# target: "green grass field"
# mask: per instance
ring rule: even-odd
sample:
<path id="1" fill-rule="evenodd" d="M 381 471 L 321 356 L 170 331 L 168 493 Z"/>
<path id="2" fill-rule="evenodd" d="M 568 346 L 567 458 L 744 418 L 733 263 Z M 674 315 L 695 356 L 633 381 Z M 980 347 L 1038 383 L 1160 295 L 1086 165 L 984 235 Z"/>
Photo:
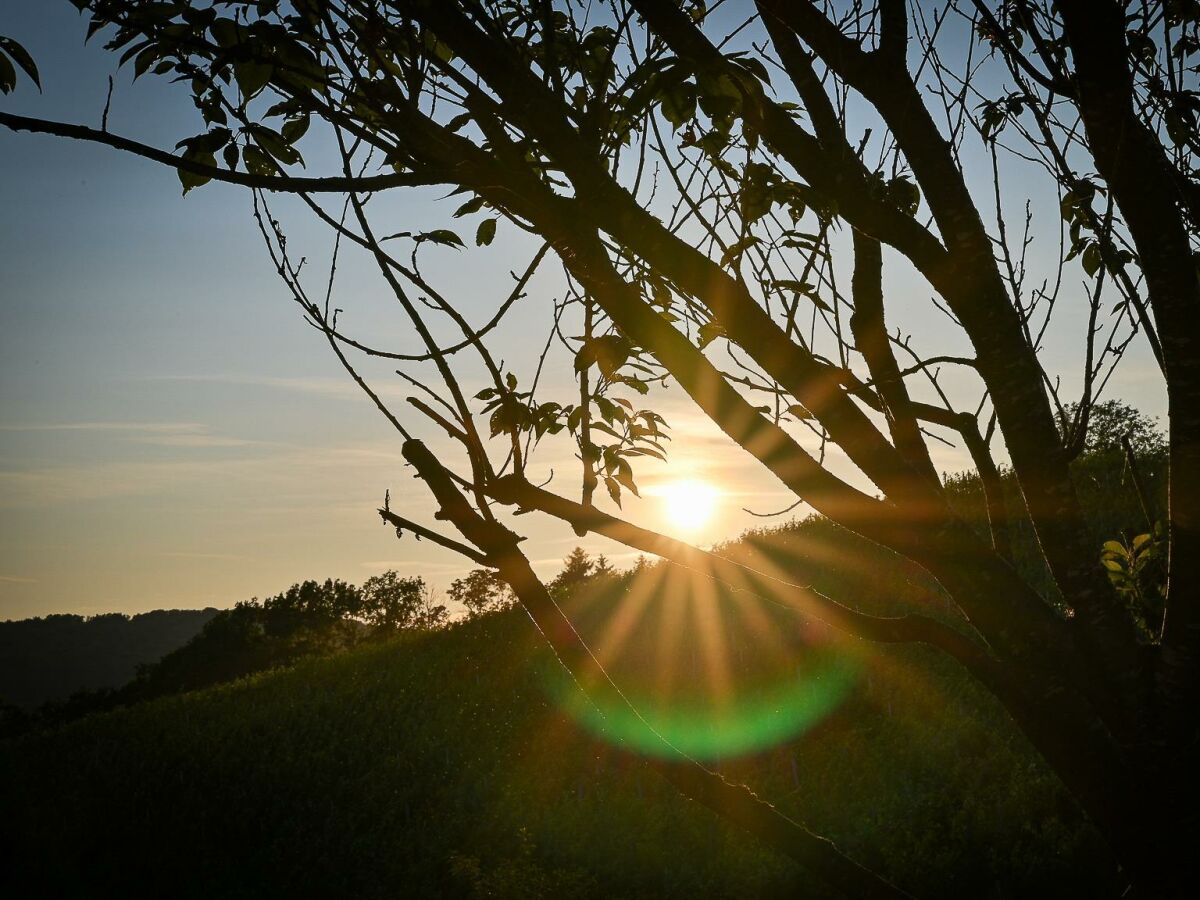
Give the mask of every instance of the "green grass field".
<path id="1" fill-rule="evenodd" d="M 253 677 L 239 682 L 100 714 L 49 732 L 0 743 L 3 881 L 41 896 L 667 897 L 825 896 L 819 882 L 679 795 L 618 746 L 623 726 L 591 713 L 519 609 Z M 1061 789 L 991 704 L 951 667 L 912 651 L 862 660 L 854 646 L 831 642 L 819 651 L 855 660 L 852 683 L 828 714 L 748 754 L 709 762 L 922 896 L 1033 896 L 1106 890 L 1108 857 Z M 610 668 L 635 697 L 644 678 L 637 663 L 661 629 L 647 625 Z M 729 652 L 736 697 L 750 697 L 761 674 L 743 653 Z M 735 721 L 711 710 L 710 730 Z M 684 624 L 679 635 L 684 647 L 695 638 Z"/>

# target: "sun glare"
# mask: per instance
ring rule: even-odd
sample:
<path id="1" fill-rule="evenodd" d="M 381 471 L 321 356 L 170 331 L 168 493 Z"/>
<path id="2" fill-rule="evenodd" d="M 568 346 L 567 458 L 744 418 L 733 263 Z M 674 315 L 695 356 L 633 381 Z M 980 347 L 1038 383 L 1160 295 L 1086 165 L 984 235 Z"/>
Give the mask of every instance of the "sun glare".
<path id="1" fill-rule="evenodd" d="M 676 527 L 683 530 L 698 530 L 709 522 L 715 510 L 718 494 L 715 488 L 706 482 L 695 480 L 682 480 L 663 485 L 659 491 L 667 519 Z"/>

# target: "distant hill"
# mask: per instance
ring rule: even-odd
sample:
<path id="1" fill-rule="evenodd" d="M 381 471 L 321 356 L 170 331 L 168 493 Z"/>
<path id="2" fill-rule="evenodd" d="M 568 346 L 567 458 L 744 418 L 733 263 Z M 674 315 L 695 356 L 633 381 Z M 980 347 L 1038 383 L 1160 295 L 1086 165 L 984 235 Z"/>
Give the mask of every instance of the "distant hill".
<path id="1" fill-rule="evenodd" d="M 119 687 L 134 677 L 138 665 L 153 663 L 193 638 L 218 611 L 214 607 L 201 610 L 160 610 L 131 616 L 115 613 L 85 617 L 77 615 L 57 615 L 21 620 L 0 622 L 0 701 L 27 709 L 66 698 L 77 691 Z"/>

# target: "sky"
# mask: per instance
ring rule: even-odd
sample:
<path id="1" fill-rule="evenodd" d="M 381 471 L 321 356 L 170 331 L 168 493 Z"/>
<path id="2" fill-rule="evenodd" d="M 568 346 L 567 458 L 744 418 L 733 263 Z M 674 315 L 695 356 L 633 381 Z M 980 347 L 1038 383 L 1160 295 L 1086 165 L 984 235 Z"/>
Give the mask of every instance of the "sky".
<path id="1" fill-rule="evenodd" d="M 249 195 L 237 187 L 212 183 L 183 197 L 173 171 L 105 147 L 0 129 L 0 450 L 0 620 L 56 613 L 139 612 L 159 608 L 227 607 L 253 596 L 267 596 L 305 578 L 340 578 L 357 583 L 390 567 L 441 588 L 470 568 L 460 557 L 410 538 L 399 540 L 374 512 L 387 490 L 402 514 L 433 525 L 429 496 L 402 465 L 399 437 L 346 376 L 318 333 L 306 324 L 272 269 L 251 215 Z M 697 478 L 720 487 L 712 522 L 681 535 L 707 545 L 764 522 L 743 511 L 786 507 L 789 497 L 678 396 L 659 397 L 673 428 L 672 463 L 645 472 L 645 500 L 628 499 L 625 513 L 646 525 L 680 533 L 662 493 L 674 481 Z M 42 94 L 25 81 L 0 106 L 13 113 L 98 126 L 114 61 L 97 43 L 84 47 L 85 22 L 65 0 L 3 0 L 0 30 L 30 50 L 42 71 Z M 486 320 L 533 249 L 504 230 L 487 253 L 432 250 L 430 269 L 476 324 Z M 153 78 L 132 85 L 128 70 L 116 74 L 109 129 L 167 149 L 198 128 L 188 98 Z M 416 350 L 415 338 L 398 324 L 364 260 L 347 252 L 339 264 L 338 294 L 358 303 L 346 326 L 396 350 Z M 537 570 L 550 576 L 576 543 L 628 565 L 633 555 L 620 547 L 528 515 L 513 521 Z M 553 280 L 540 276 L 496 336 L 501 353 L 514 368 L 531 363 L 542 341 Z M 1116 383 L 1116 393 L 1156 414 L 1162 406 L 1144 360 L 1135 355 Z M 401 229 L 418 230 L 432 218 L 433 195 L 390 201 L 378 214 Z M 330 241 L 322 228 L 282 201 L 290 239 L 327 262 Z M 916 282 L 898 276 L 897 290 L 921 332 L 943 329 Z M 370 370 L 382 396 L 400 406 L 408 392 L 387 368 Z M 965 457 L 956 449 L 936 447 L 934 460 L 943 471 L 963 468 Z M 567 384 L 570 365 L 559 362 L 544 374 L 545 382 Z M 568 453 L 539 460 L 546 471 L 572 466 Z M 320 171 L 318 150 L 309 171 Z"/>

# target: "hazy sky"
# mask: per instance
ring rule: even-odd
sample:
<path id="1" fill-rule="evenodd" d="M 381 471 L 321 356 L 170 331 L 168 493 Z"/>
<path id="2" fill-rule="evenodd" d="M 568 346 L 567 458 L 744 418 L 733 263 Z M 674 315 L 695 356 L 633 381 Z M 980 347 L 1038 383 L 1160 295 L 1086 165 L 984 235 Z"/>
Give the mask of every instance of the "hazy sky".
<path id="1" fill-rule="evenodd" d="M 374 513 L 386 489 L 407 515 L 431 523 L 428 495 L 402 467 L 397 436 L 342 372 L 318 333 L 306 326 L 269 265 L 243 189 L 213 183 L 183 198 L 174 172 L 105 147 L 0 130 L 0 599 L 0 619 L 52 613 L 220 606 L 276 592 L 303 578 L 340 577 L 357 583 L 387 568 L 423 575 L 440 588 L 468 568 L 458 557 L 410 538 L 398 542 Z M 98 126 L 113 58 L 97 45 L 83 46 L 85 23 L 66 0 L 2 0 L 0 31 L 22 42 L 39 63 L 45 91 L 39 95 L 26 80 L 0 104 L 7 111 Z M 651 489 L 677 478 L 709 479 L 724 489 L 713 524 L 690 537 L 710 543 L 758 522 L 740 510 L 786 506 L 787 496 L 686 405 L 668 397 L 675 437 L 671 467 L 645 470 L 643 483 Z M 117 75 L 109 129 L 166 148 L 199 129 L 187 96 L 149 78 L 132 87 L 128 70 Z M 489 253 L 430 255 L 435 272 L 475 323 L 484 321 L 532 250 L 503 232 Z M 383 315 L 384 295 L 351 253 L 340 267 L 340 288 L 365 310 L 347 325 L 396 350 L 417 349 L 413 337 Z M 554 284 L 542 278 L 497 338 L 513 367 L 532 360 L 545 338 L 545 304 Z M 548 574 L 579 540 L 565 527 L 524 517 L 516 520 L 531 558 Z M 1162 401 L 1136 356 L 1113 392 L 1157 413 Z M 399 229 L 420 229 L 430 199 L 407 198 L 384 211 Z M 900 292 L 923 329 L 944 329 L 914 282 L 901 280 Z M 662 498 L 652 495 L 626 509 L 651 526 L 667 527 Z M 299 244 L 329 251 L 325 232 L 297 214 L 292 236 Z M 377 369 L 384 396 L 397 401 L 406 394 L 397 378 Z M 940 468 L 957 469 L 964 457 L 949 449 L 936 451 Z M 590 538 L 582 543 L 625 562 L 621 548 Z M 565 381 L 570 371 L 561 363 L 544 377 Z"/>

